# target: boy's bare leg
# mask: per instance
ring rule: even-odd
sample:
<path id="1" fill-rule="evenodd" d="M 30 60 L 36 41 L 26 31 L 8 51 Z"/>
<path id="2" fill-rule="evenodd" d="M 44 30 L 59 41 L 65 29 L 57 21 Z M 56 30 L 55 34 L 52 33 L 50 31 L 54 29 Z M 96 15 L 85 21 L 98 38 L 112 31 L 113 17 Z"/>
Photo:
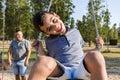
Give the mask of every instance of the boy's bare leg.
<path id="1" fill-rule="evenodd" d="M 91 80 L 108 80 L 107 77 L 106 67 L 105 62 L 103 55 L 96 50 L 97 51 L 89 51 L 86 56 L 85 59 L 85 63 L 86 67 L 91 74 Z"/>
<path id="2" fill-rule="evenodd" d="M 41 57 L 37 59 L 37 60 L 33 66 L 30 72 L 30 74 L 28 78 L 28 80 L 45 80 L 49 77 L 47 76 L 53 76 L 59 74 L 60 72 L 59 68 L 57 67 L 57 63 L 56 62 L 53 58 L 45 56 L 41 56 Z"/>

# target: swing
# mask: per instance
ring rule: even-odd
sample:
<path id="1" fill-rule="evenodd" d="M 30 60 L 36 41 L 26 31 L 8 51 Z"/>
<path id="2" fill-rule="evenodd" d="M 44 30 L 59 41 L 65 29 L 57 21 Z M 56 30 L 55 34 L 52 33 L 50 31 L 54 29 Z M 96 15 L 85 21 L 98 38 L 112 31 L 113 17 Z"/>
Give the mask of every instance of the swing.
<path id="1" fill-rule="evenodd" d="M 96 19 L 94 11 L 93 3 L 92 0 L 90 0 L 91 2 L 93 15 L 94 19 L 94 23 L 96 31 L 96 36 L 99 37 L 98 27 L 97 26 Z M 38 36 L 37 40 L 40 40 L 42 35 L 41 31 Z M 52 2 L 52 0 L 51 0 L 47 11 L 49 12 Z M 36 59 L 38 56 L 38 47 L 36 47 Z M 100 45 L 99 44 L 97 45 L 99 52 L 100 50 Z M 73 79 L 76 80 L 84 80 L 82 79 Z M 52 79 L 48 79 L 46 80 L 50 80 Z M 70 80 L 72 79 L 67 79 Z"/>
<path id="2" fill-rule="evenodd" d="M 49 13 L 52 3 L 53 0 L 50 0 L 50 2 L 47 10 Z M 42 32 L 39 32 L 39 34 L 37 40 L 39 41 L 40 40 L 42 36 Z M 38 46 L 35 47 L 36 51 L 36 60 L 38 56 Z"/>
<path id="3" fill-rule="evenodd" d="M 91 2 L 92 10 L 94 22 L 96 32 L 96 36 L 99 37 L 99 33 L 97 24 L 96 19 L 94 8 L 93 2 L 94 1 L 90 0 Z M 100 52 L 100 44 L 97 44 L 98 51 Z"/>

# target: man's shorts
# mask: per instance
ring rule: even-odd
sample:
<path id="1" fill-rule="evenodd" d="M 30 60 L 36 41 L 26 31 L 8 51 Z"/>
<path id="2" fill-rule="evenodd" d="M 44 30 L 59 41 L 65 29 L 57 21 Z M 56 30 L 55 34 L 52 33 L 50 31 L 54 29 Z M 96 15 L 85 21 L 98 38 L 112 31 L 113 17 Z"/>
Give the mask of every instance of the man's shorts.
<path id="1" fill-rule="evenodd" d="M 86 80 L 90 80 L 90 73 L 86 70 L 84 66 L 84 65 L 82 60 L 78 67 L 73 68 L 64 66 L 64 65 L 57 61 L 57 62 L 60 66 L 60 68 L 61 66 L 64 71 L 64 74 L 62 76 L 58 77 L 50 77 L 47 79 L 54 80 L 75 80 L 80 79 L 83 80 L 81 79 Z"/>
<path id="2" fill-rule="evenodd" d="M 15 75 L 20 74 L 18 75 L 25 76 L 27 73 L 27 68 L 28 67 L 24 66 L 25 59 L 21 60 L 13 60 L 13 67 L 14 73 Z"/>

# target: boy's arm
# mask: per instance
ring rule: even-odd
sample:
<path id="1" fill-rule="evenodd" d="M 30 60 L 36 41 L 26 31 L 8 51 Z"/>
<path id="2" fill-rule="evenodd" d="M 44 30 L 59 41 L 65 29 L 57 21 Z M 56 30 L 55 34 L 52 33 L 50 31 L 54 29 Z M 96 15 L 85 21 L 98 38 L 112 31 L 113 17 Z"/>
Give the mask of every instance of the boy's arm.
<path id="1" fill-rule="evenodd" d="M 38 46 L 38 51 L 40 55 L 46 55 L 46 53 L 45 52 L 41 41 L 39 41 L 39 46 L 38 44 L 39 48 Z"/>
<path id="2" fill-rule="evenodd" d="M 32 43 L 32 47 L 34 47 L 38 46 L 38 53 L 41 55 L 46 55 L 46 53 L 45 52 L 41 41 L 36 40 Z"/>

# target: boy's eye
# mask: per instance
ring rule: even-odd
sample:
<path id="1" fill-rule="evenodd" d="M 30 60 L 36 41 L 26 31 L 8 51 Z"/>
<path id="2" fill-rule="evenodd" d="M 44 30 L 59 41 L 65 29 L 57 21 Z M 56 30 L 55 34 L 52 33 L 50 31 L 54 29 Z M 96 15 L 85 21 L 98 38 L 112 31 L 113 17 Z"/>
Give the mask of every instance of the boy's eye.
<path id="1" fill-rule="evenodd" d="M 51 27 L 49 27 L 48 26 L 47 31 L 51 31 Z"/>
<path id="2" fill-rule="evenodd" d="M 55 19 L 53 19 L 52 22 L 55 23 L 58 21 Z"/>

